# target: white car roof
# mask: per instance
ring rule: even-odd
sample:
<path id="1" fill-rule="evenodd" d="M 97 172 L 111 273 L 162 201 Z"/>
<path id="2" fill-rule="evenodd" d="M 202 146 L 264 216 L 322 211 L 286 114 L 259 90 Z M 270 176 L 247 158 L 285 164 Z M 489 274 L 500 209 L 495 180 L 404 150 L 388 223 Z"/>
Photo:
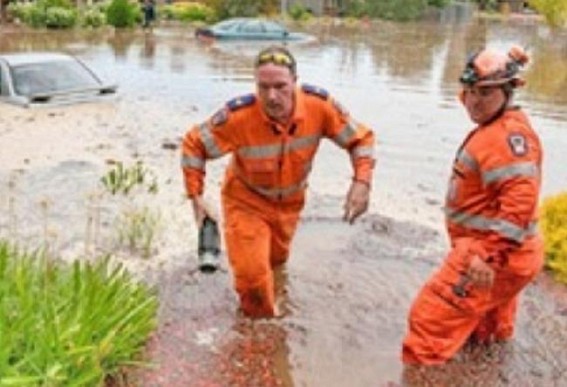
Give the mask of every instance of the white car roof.
<path id="1" fill-rule="evenodd" d="M 20 53 L 0 54 L 0 59 L 5 60 L 10 66 L 27 65 L 25 64 L 41 63 L 57 61 L 72 61 L 76 59 L 66 54 L 61 53 L 39 52 L 33 53 Z"/>

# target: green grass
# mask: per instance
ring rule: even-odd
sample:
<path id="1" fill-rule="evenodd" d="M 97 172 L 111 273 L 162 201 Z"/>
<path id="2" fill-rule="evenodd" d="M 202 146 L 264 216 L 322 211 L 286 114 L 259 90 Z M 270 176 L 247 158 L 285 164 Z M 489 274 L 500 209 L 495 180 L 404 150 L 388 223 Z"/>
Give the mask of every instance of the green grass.
<path id="1" fill-rule="evenodd" d="M 133 280 L 122 267 L 111 265 L 108 258 L 103 258 L 94 263 L 76 261 L 71 265 L 55 262 L 38 253 L 28 254 L 11 247 L 7 242 L 0 241 L 0 386 L 102 386 L 106 376 L 116 374 L 123 366 L 139 364 L 137 357 L 147 338 L 156 325 L 157 298 L 153 290 Z"/>

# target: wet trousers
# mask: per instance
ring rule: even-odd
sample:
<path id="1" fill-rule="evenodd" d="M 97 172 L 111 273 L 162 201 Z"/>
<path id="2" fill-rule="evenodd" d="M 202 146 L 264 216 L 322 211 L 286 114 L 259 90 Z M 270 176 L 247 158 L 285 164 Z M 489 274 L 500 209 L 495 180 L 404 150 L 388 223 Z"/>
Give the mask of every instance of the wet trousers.
<path id="1" fill-rule="evenodd" d="M 275 310 L 274 281 L 273 268 L 286 262 L 288 257 L 291 241 L 296 229 L 303 203 L 291 205 L 283 205 L 260 198 L 255 193 L 248 193 L 249 197 L 242 200 L 243 193 L 239 192 L 239 197 L 229 194 L 223 193 L 223 207 L 225 223 L 224 234 L 229 261 L 232 269 L 235 289 L 239 296 L 241 309 L 246 316 L 253 317 L 273 317 Z"/>
<path id="2" fill-rule="evenodd" d="M 481 342 L 510 339 L 513 334 L 519 293 L 535 276 L 540 271 L 543 261 L 543 254 L 540 243 L 534 243 L 533 247 L 515 253 L 505 265 L 494 266 L 496 274 L 493 286 L 489 289 L 480 289 L 468 284 L 464 285 L 464 294 L 455 289 L 467 267 L 459 250 L 451 250 L 441 267 L 422 288 L 410 309 L 408 320 L 408 332 L 403 342 L 402 359 L 405 364 L 423 364 L 428 365 L 443 364 L 454 356 L 469 338 Z"/>

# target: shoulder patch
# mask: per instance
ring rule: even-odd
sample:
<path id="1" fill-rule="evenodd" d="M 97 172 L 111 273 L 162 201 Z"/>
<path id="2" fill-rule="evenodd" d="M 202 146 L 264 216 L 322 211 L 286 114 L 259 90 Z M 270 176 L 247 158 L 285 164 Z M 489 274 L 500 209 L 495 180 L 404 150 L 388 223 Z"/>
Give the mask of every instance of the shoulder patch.
<path id="1" fill-rule="evenodd" d="M 235 111 L 243 107 L 249 106 L 253 104 L 256 100 L 256 98 L 254 94 L 246 94 L 248 95 L 241 96 L 233 99 L 228 102 L 227 101 L 227 106 L 231 111 Z"/>
<path id="2" fill-rule="evenodd" d="M 211 120 L 211 124 L 214 126 L 218 126 L 224 124 L 228 119 L 229 111 L 226 107 L 220 109 L 212 116 Z"/>
<path id="3" fill-rule="evenodd" d="M 509 135 L 507 140 L 512 152 L 516 156 L 525 156 L 528 152 L 528 144 L 525 136 L 519 133 L 513 133 Z"/>
<path id="4" fill-rule="evenodd" d="M 329 97 L 329 95 L 328 91 L 322 88 L 315 86 L 307 84 L 302 84 L 301 89 L 306 93 L 311 94 L 319 97 L 325 100 Z"/>

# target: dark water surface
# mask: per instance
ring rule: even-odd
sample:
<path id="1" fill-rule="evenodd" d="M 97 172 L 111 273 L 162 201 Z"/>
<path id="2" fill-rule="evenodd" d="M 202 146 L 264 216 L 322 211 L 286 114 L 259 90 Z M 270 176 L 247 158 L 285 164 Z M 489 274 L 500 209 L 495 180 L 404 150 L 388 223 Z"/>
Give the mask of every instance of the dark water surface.
<path id="1" fill-rule="evenodd" d="M 452 157 L 471 125 L 456 98 L 458 75 L 468 54 L 485 45 L 506 49 L 514 42 L 527 47 L 533 59 L 526 73 L 527 87 L 518 94 L 518 102 L 525 107 L 541 137 L 546 151 L 543 195 L 555 194 L 567 187 L 567 35 L 528 20 L 475 21 L 468 24 L 384 23 L 355 27 L 325 23 L 305 28 L 318 39 L 289 46 L 298 59 L 300 81 L 324 86 L 346 106 L 354 117 L 376 129 L 378 140 L 378 164 L 370 213 L 355 227 L 340 223 L 341 207 L 350 176 L 348 158 L 330 144 L 321 147 L 310 183 L 309 200 L 289 264 L 279 275 L 278 293 L 285 316 L 279 320 L 251 322 L 239 317 L 227 270 L 208 277 L 194 272 L 196 235 L 182 191 L 176 153 L 162 150 L 163 142 L 176 142 L 189 124 L 201 121 L 235 95 L 252 91 L 251 62 L 261 45 L 252 42 L 203 45 L 194 40 L 189 28 L 158 28 L 151 32 L 29 32 L 0 30 L 0 52 L 59 49 L 77 55 L 106 78 L 120 85 L 120 100 L 113 106 L 31 112 L 0 107 L 0 138 L 40 125 L 87 127 L 95 136 L 75 139 L 73 145 L 90 156 L 73 155 L 42 167 L 34 167 L 33 151 L 23 156 L 16 145 L 5 150 L 11 158 L 30 158 L 19 173 L 20 210 L 18 223 L 21 235 L 32 234 L 42 215 L 27 210 L 40 194 L 53 197 L 53 222 L 81 239 L 85 213 L 82 207 L 89 180 L 95 181 L 104 169 L 96 156 L 106 148 L 120 150 L 156 169 L 165 190 L 156 202 L 167 219 L 157 258 L 129 262 L 159 284 L 162 299 L 161 324 L 148 349 L 156 369 L 130 375 L 131 384 L 143 386 L 322 386 L 326 387 L 398 385 L 403 380 L 399 354 L 409 304 L 426 278 L 441 260 L 445 244 L 440 211 Z M 505 346 L 463 353 L 456 362 L 440 371 L 414 375 L 421 385 L 442 386 L 490 385 L 539 386 L 566 385 L 567 314 L 562 292 L 551 293 L 552 283 L 544 276 L 526 291 L 519 317 L 516 341 Z M 224 162 L 210 167 L 208 185 L 216 193 Z M 0 217 L 0 232 L 7 233 L 14 226 L 5 210 Z M 1 167 L 2 198 L 7 196 L 6 182 L 14 170 Z M 60 177 L 64 173 L 74 184 Z"/>

